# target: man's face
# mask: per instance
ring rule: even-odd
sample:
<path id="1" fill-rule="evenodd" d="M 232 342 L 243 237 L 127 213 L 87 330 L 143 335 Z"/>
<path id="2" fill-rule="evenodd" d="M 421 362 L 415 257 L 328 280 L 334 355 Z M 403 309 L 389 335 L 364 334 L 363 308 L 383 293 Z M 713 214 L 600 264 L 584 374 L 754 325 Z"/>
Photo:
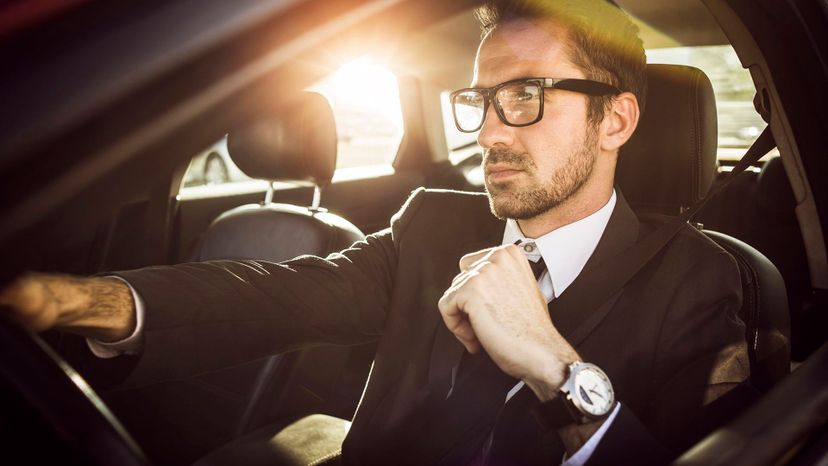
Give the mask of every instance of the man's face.
<path id="1" fill-rule="evenodd" d="M 507 126 L 498 119 L 493 106 L 489 107 L 484 124 L 478 136 L 478 142 L 484 149 L 484 161 L 485 183 L 493 213 L 500 218 L 529 219 L 554 208 L 573 196 L 590 177 L 598 153 L 597 126 L 587 121 L 587 97 L 581 94 L 559 90 L 545 90 L 543 118 L 533 125 L 519 128 Z M 585 78 L 584 74 L 569 61 L 566 52 L 567 37 L 565 29 L 551 22 L 534 22 L 515 20 L 499 26 L 482 41 L 475 64 L 474 87 L 488 87 L 513 79 L 533 77 L 572 78 Z"/>

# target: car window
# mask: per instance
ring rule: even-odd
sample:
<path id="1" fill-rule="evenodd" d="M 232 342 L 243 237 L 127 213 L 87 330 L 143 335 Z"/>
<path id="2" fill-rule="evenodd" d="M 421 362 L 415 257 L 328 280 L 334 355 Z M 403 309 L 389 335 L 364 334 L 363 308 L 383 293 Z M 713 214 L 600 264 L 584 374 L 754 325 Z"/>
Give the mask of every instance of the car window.
<path id="1" fill-rule="evenodd" d="M 306 89 L 325 95 L 331 105 L 335 118 L 338 140 L 337 166 L 334 181 L 374 176 L 393 172 L 392 164 L 403 136 L 403 126 L 397 78 L 390 70 L 366 56 L 346 64 L 330 75 Z M 226 136 L 194 157 L 188 167 L 182 185 L 181 194 L 186 197 L 209 196 L 264 189 L 266 181 L 250 179 L 234 165 L 227 151 Z"/>
<path id="2" fill-rule="evenodd" d="M 766 125 L 754 108 L 752 101 L 755 90 L 749 71 L 742 67 L 731 45 L 712 46 L 678 47 L 651 49 L 646 50 L 648 63 L 676 64 L 693 66 L 704 71 L 711 80 L 716 100 L 718 113 L 718 158 L 722 161 L 734 161 L 741 158 Z M 463 133 L 455 128 L 448 98 L 449 91 L 445 91 L 442 96 L 443 119 L 450 160 L 456 164 L 479 151 L 476 145 L 477 133 Z M 778 150 L 773 150 L 766 158 L 778 155 Z"/>
<path id="3" fill-rule="evenodd" d="M 370 56 L 365 56 L 343 66 L 333 74 L 308 88 L 323 95 L 329 100 L 335 116 L 338 136 L 337 179 L 366 175 L 380 171 L 387 172 L 391 167 L 403 136 L 403 125 L 397 77 L 389 69 L 373 61 Z"/>
<path id="4" fill-rule="evenodd" d="M 477 137 L 479 132 L 467 133 L 462 132 L 457 129 L 454 121 L 449 98 L 451 91 L 446 90 L 441 93 L 441 101 L 442 115 L 446 140 L 449 152 L 449 159 L 455 165 L 475 153 L 480 151 L 479 147 L 476 142 Z"/>

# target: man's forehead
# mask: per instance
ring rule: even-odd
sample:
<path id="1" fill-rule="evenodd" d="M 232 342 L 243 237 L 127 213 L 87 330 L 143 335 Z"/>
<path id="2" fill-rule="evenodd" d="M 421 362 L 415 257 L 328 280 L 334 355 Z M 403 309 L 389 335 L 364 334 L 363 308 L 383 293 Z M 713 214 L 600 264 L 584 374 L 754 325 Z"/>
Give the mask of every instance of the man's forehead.
<path id="1" fill-rule="evenodd" d="M 529 20 L 517 18 L 499 25 L 485 36 L 478 49 L 474 73 L 474 85 L 490 86 L 504 80 L 535 75 L 542 70 L 547 74 L 553 69 L 570 70 L 573 66 L 567 58 L 567 29 L 550 20 Z M 488 82 L 492 80 L 500 80 L 496 82 Z"/>

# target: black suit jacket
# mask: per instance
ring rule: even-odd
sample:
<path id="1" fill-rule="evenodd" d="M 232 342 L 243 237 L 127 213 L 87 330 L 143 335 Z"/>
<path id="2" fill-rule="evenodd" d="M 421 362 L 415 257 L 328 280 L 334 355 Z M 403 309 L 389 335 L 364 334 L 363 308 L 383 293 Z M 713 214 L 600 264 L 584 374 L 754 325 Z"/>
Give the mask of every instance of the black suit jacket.
<path id="1" fill-rule="evenodd" d="M 434 404 L 445 399 L 453 371 L 464 351 L 443 324 L 436 303 L 458 271 L 458 261 L 464 254 L 501 243 L 504 223 L 491 215 L 485 195 L 420 189 L 415 191 L 391 223 L 391 227 L 324 259 L 307 255 L 281 264 L 247 260 L 213 262 L 157 267 L 119 273 L 136 288 L 147 307 L 142 355 L 123 387 L 133 387 L 182 378 L 313 344 L 352 344 L 380 340 L 368 384 L 342 451 L 346 462 L 357 464 L 416 462 L 450 453 L 429 451 L 418 457 L 427 446 L 414 445 L 422 436 Z M 680 445 L 701 407 L 746 378 L 749 370 L 742 322 L 736 316 L 742 296 L 737 263 L 724 251 L 688 225 L 620 291 L 597 309 L 556 308 L 553 300 L 549 307 L 553 322 L 584 359 L 602 367 L 611 378 L 619 400 L 655 437 L 669 445 Z M 603 237 L 580 276 L 586 275 L 657 227 L 639 220 L 620 195 Z M 522 463 L 555 463 L 561 450 L 541 446 L 516 450 Z M 548 442 L 550 437 L 541 432 L 528 442 Z"/>

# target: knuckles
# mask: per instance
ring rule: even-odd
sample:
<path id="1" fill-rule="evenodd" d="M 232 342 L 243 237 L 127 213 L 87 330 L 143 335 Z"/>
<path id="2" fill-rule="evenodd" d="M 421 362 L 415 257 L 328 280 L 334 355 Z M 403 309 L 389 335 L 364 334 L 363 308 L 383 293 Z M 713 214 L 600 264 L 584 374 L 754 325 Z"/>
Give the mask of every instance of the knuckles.
<path id="1" fill-rule="evenodd" d="M 0 305 L 6 307 L 10 313 L 9 317 L 17 321 L 32 331 L 41 331 L 50 327 L 54 321 L 55 305 L 44 285 L 34 279 L 26 278 L 20 278 L 4 289 L 0 290 Z"/>
<path id="2" fill-rule="evenodd" d="M 514 244 L 510 244 L 504 249 L 504 253 L 508 254 L 509 258 L 515 261 L 524 262 L 526 261 L 526 257 L 521 248 Z"/>
<path id="3" fill-rule="evenodd" d="M 458 263 L 460 271 L 466 271 L 482 261 L 494 262 L 494 263 L 517 259 L 523 259 L 523 254 L 517 246 L 513 244 L 509 244 L 485 249 L 462 256 Z"/>

